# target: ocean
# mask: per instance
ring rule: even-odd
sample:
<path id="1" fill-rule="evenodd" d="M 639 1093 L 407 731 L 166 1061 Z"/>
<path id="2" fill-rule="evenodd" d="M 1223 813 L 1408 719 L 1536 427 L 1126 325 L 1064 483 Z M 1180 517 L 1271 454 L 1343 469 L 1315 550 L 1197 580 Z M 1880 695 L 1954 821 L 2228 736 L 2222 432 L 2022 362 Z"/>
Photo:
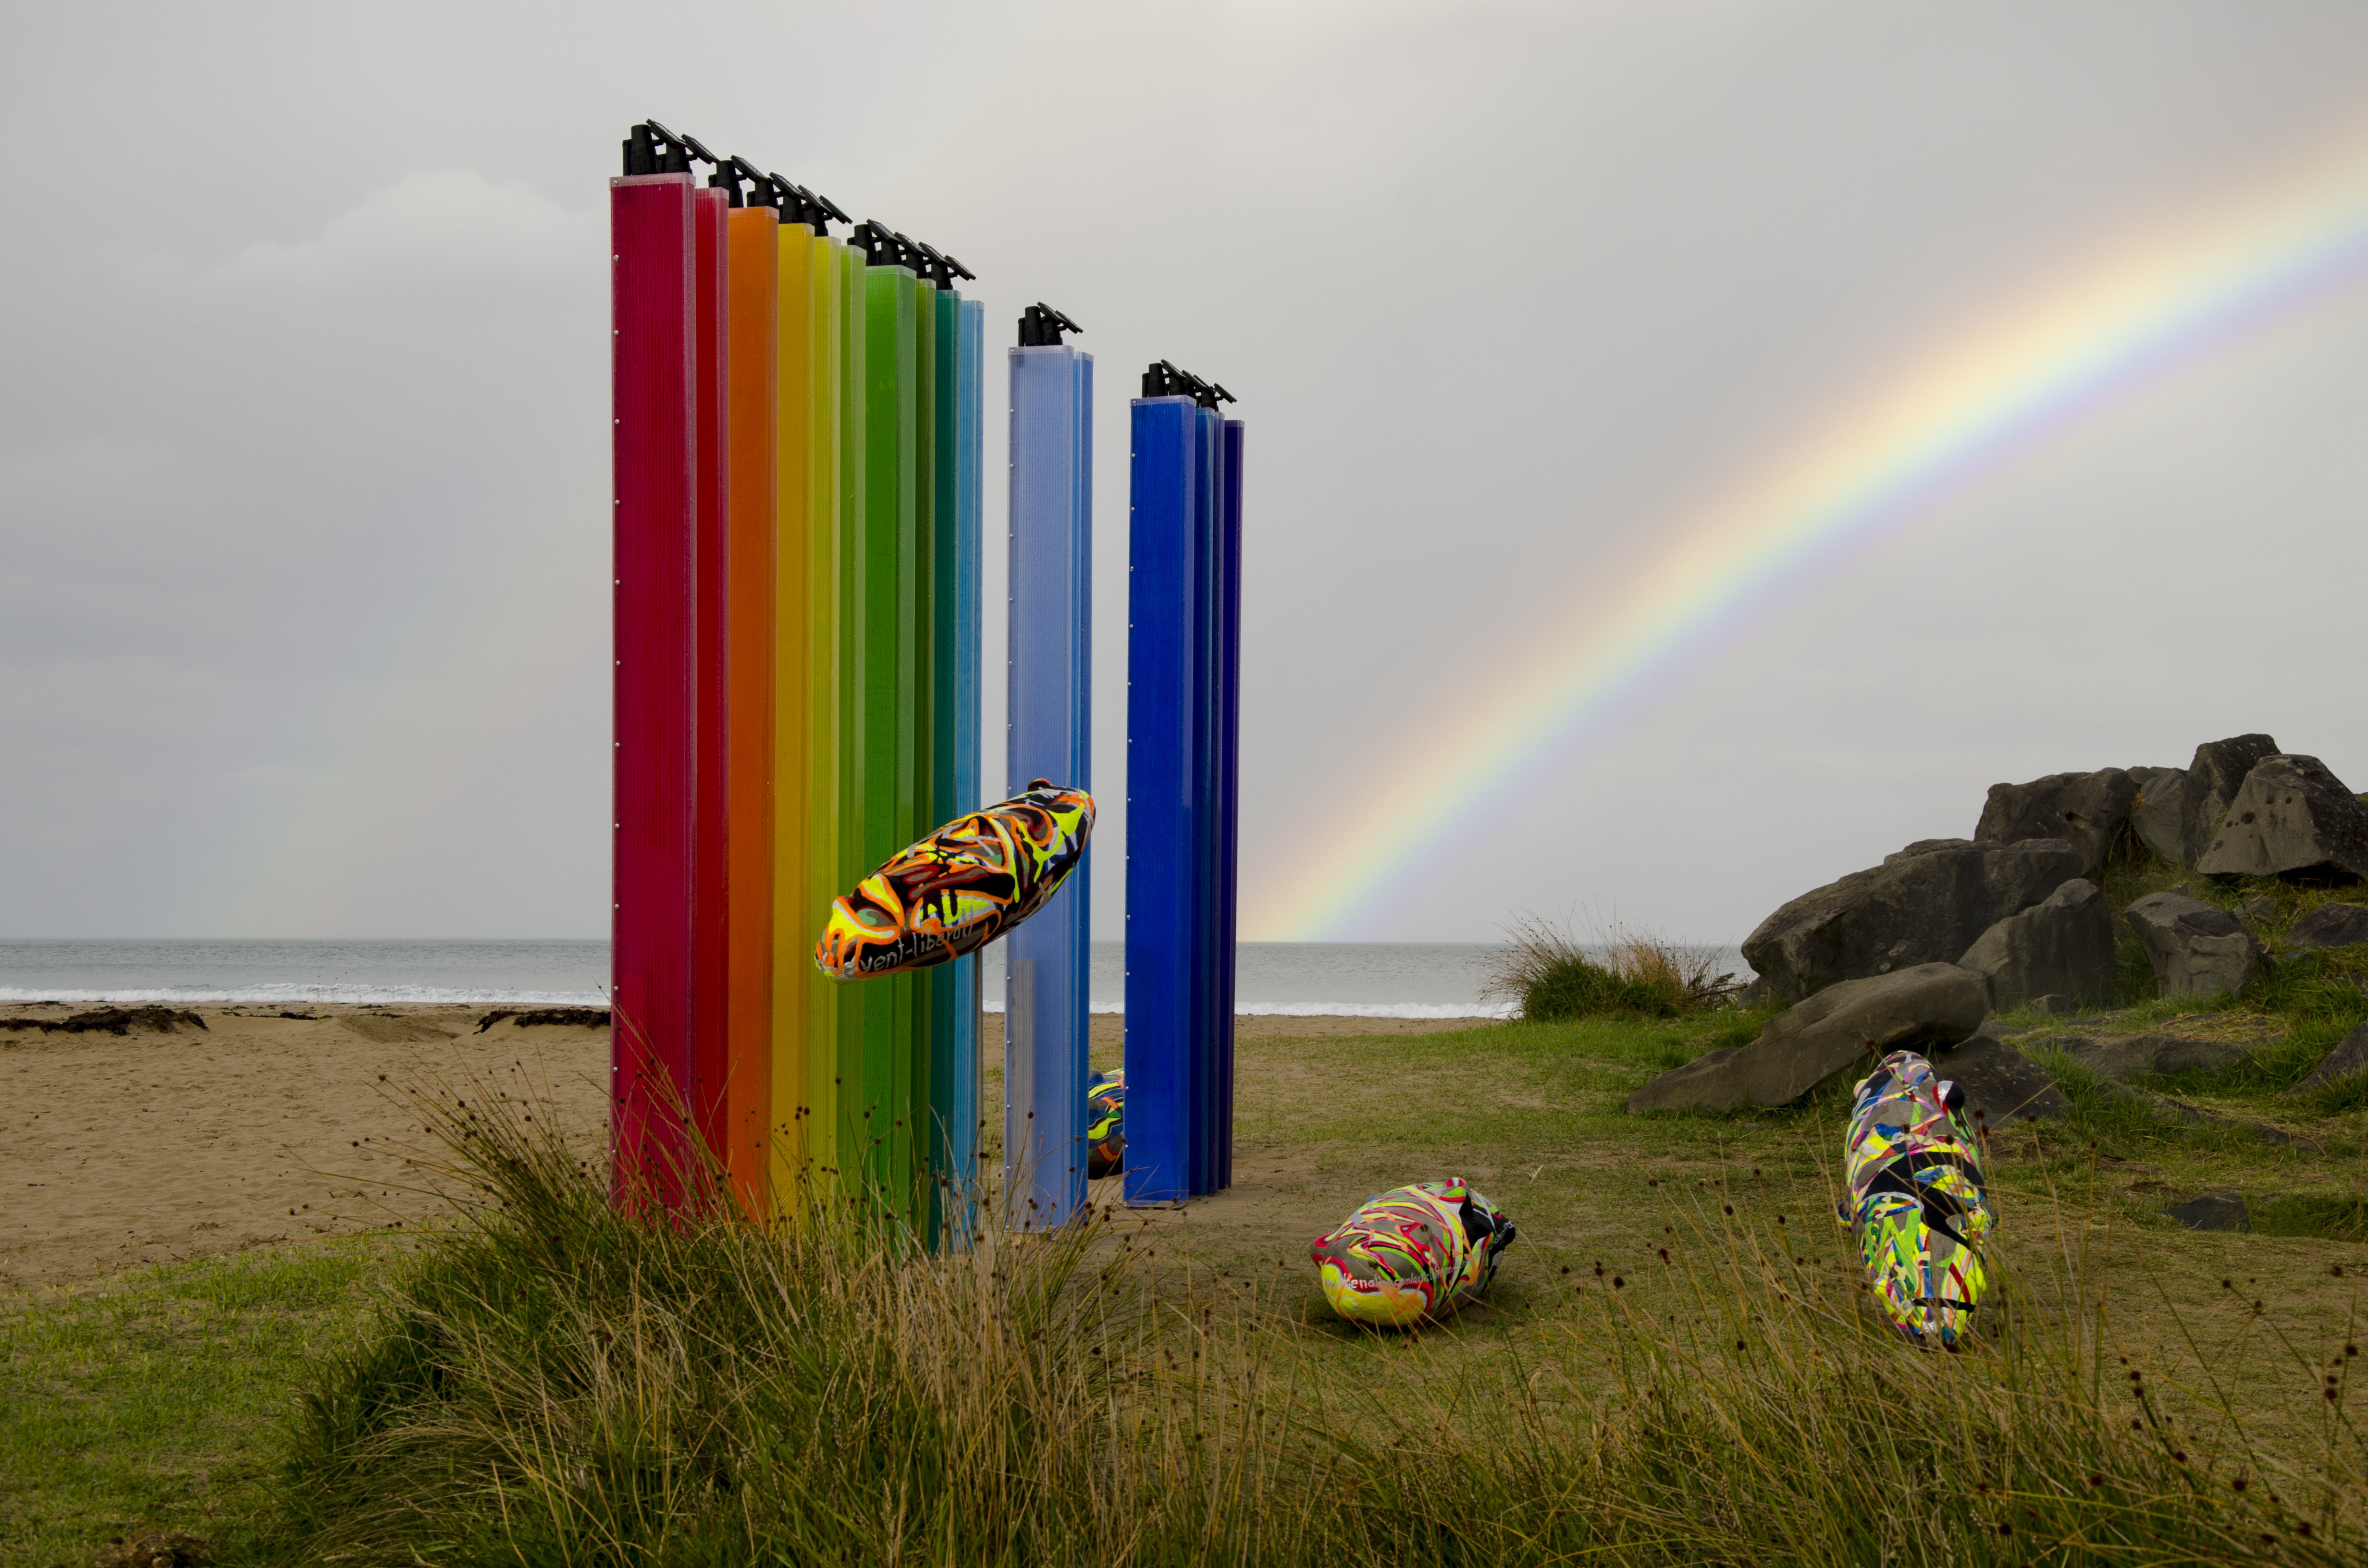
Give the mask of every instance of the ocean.
<path id="1" fill-rule="evenodd" d="M 609 975 L 606 941 L 0 940 L 0 1002 L 144 1003 L 404 1003 L 603 1005 Z M 1482 1000 L 1483 965 L 1495 948 L 1480 944 L 1243 944 L 1236 953 L 1237 1009 L 1240 1013 L 1395 1017 L 1502 1017 L 1505 1006 Z M 1121 1012 L 1124 987 L 1122 943 L 1093 943 L 1089 961 L 1089 997 L 1095 1012 Z M 999 1009 L 1003 973 L 1000 946 L 987 949 L 984 987 L 989 1010 Z"/>
<path id="2" fill-rule="evenodd" d="M 599 940 L 480 941 L 0 940 L 0 1002 L 459 1004 L 606 1005 L 609 946 Z M 1481 996 L 1494 944 L 1244 943 L 1236 954 L 1236 1012 L 1245 1015 L 1438 1017 L 1508 1016 L 1511 1005 Z M 1122 943 L 1096 942 L 1089 953 L 1089 1005 L 1096 1013 L 1121 1013 L 1125 983 Z M 1000 945 L 986 949 L 984 989 L 987 1009 L 999 1012 L 1004 970 Z M 1751 971 L 1732 949 L 1717 949 L 1721 967 L 1748 977 Z"/>

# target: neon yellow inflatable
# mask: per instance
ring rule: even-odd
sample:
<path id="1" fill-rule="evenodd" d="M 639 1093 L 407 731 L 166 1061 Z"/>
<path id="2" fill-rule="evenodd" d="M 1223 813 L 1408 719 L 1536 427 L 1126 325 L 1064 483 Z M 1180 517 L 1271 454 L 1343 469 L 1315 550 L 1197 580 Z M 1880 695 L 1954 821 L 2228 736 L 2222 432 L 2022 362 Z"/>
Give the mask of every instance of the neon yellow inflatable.
<path id="1" fill-rule="evenodd" d="M 835 900 L 814 953 L 818 968 L 837 979 L 856 980 L 941 963 L 969 954 L 1026 919 L 1047 903 L 1084 855 L 1096 811 L 1090 795 L 1037 779 L 1022 794 L 949 824 L 899 853 L 850 892 Z"/>
<path id="2" fill-rule="evenodd" d="M 1460 1177 L 1414 1184 L 1370 1198 L 1342 1225 L 1313 1244 L 1312 1256 L 1320 1269 L 1326 1300 L 1342 1318 L 1376 1326 L 1403 1327 L 1423 1319 L 1442 1316 L 1489 1283 L 1500 1254 L 1516 1237 L 1513 1224 Z"/>

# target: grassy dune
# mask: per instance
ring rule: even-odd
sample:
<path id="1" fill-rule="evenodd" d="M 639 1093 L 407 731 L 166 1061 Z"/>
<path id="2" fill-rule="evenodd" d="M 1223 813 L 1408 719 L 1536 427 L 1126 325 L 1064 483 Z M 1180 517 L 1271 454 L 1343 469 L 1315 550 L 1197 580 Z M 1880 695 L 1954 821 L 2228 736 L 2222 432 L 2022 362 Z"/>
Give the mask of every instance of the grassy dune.
<path id="1" fill-rule="evenodd" d="M 2188 1085 L 2191 1102 L 2277 1126 L 2294 1141 L 2131 1118 L 2109 1096 L 2077 1094 L 2074 1120 L 2010 1131 L 1994 1152 L 2006 1279 L 1975 1349 L 1945 1358 L 1897 1343 L 1862 1312 L 1832 1208 L 1839 1103 L 1729 1119 L 1631 1119 L 1620 1101 L 1649 1074 L 1754 1028 L 1753 1018 L 1713 1011 L 1673 1018 L 1498 1025 L 1420 1036 L 1273 1039 L 1243 1047 L 1236 1191 L 1174 1215 L 1112 1214 L 1074 1236 L 935 1259 L 892 1244 L 847 1210 L 768 1238 L 734 1224 L 653 1230 L 616 1219 L 561 1142 L 504 1115 L 494 1085 L 444 1102 L 461 1220 L 420 1244 L 377 1242 L 154 1274 L 8 1312 L 0 1381 L 0 1562 L 76 1562 L 126 1526 L 190 1529 L 232 1562 L 1291 1562 L 1378 1554 L 1406 1562 L 2345 1562 L 2368 1551 L 2363 1454 L 2348 1389 L 2368 1246 L 2344 1219 L 2368 1159 L 2359 1110 L 2283 1101 L 2266 1083 Z M 1314 1290 L 1305 1244 L 1371 1190 L 1450 1170 L 1474 1178 L 1522 1227 L 1487 1303 L 1420 1335 L 1372 1335 L 1329 1320 Z M 2162 1216 L 2176 1198 L 2221 1187 L 2323 1199 L 2293 1234 L 2193 1235 Z M 2160 1028 L 2250 1028 L 2242 1005 Z"/>

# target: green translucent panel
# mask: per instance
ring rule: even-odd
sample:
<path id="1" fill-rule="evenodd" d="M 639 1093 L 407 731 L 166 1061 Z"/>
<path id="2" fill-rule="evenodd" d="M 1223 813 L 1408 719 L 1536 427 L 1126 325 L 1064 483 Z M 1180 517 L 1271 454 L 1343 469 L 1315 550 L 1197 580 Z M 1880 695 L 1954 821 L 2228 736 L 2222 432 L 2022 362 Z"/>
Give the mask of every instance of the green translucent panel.
<path id="1" fill-rule="evenodd" d="M 905 268 L 866 268 L 865 278 L 865 494 L 858 569 L 859 731 L 864 871 L 878 867 L 916 837 L 914 780 L 916 560 L 917 404 L 916 278 Z M 911 1154 L 914 1139 L 913 980 L 907 972 L 865 981 L 860 1120 L 867 1176 L 897 1213 L 908 1215 L 915 1174 Z"/>

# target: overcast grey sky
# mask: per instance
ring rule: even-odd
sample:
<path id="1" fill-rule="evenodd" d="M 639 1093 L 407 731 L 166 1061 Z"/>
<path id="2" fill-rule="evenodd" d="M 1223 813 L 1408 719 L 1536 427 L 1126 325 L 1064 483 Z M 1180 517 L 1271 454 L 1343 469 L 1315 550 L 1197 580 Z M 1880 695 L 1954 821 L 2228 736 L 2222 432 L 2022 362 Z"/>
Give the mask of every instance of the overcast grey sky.
<path id="1" fill-rule="evenodd" d="M 605 189 L 625 127 L 652 114 L 962 256 L 1001 345 L 1019 307 L 1041 297 L 1082 320 L 1098 363 L 1098 932 L 1116 935 L 1121 900 L 1125 400 L 1144 360 L 1163 356 L 1228 384 L 1248 423 L 1242 881 L 1254 911 L 1306 903 L 1278 880 L 1349 874 L 1363 854 L 1406 860 L 1339 931 L 1399 939 L 1486 939 L 1522 910 L 1621 917 L 1686 939 L 1735 940 L 1780 901 L 1918 837 L 1969 833 L 1989 782 L 2115 764 L 2183 763 L 2198 740 L 2263 728 L 2368 790 L 2362 602 L 2368 600 L 2368 273 L 2345 261 L 2286 306 L 2177 356 L 1723 617 L 1506 790 L 1476 796 L 1446 854 L 1325 836 L 1377 790 L 1439 773 L 1459 715 L 1589 619 L 1611 618 L 1719 496 L 1749 485 L 1941 346 L 2124 247 L 2244 204 L 2368 137 L 2368 8 L 2351 4 L 1987 3 L 1257 4 L 1183 6 L 8 6 L 0 108 L 15 159 L 0 277 L 0 936 L 592 936 L 605 930 L 607 761 Z M 988 375 L 990 562 L 1001 560 L 1001 356 Z"/>

